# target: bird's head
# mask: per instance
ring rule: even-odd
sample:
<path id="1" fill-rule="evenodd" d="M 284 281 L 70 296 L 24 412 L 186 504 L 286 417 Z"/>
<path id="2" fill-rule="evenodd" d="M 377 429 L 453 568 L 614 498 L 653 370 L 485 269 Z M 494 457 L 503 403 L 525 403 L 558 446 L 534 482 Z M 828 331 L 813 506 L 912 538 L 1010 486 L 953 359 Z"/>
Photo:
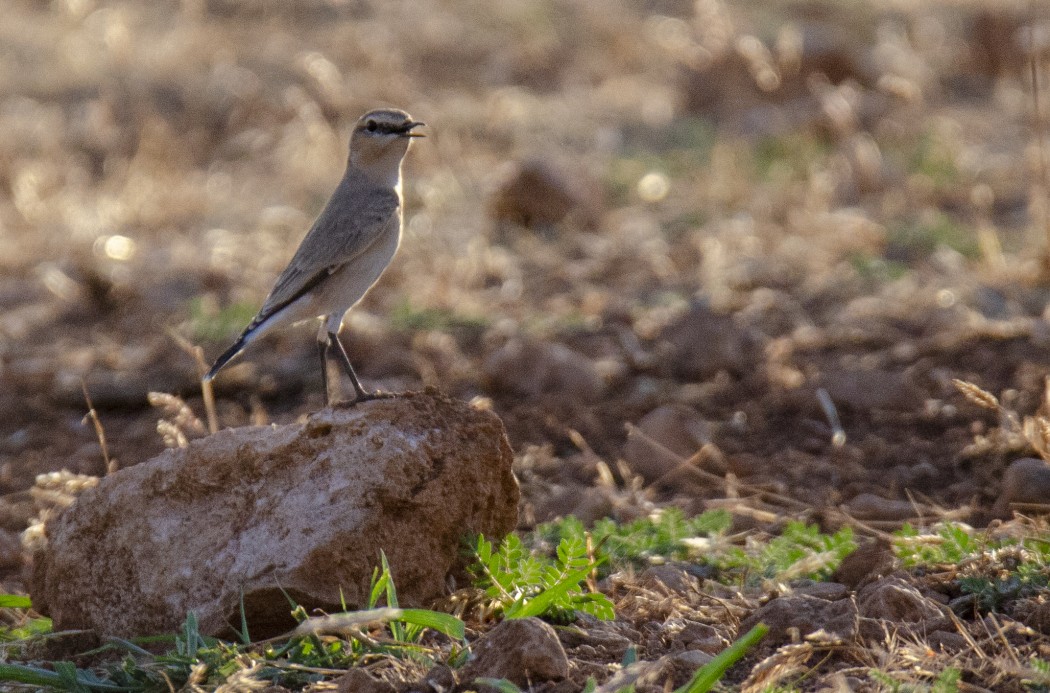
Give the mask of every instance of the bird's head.
<path id="1" fill-rule="evenodd" d="M 396 109 L 377 109 L 364 114 L 356 123 L 350 141 L 350 163 L 368 173 L 370 169 L 374 169 L 384 178 L 387 170 L 393 167 L 395 172 L 407 150 L 412 138 L 425 136 L 414 129 L 426 124 L 413 120 L 409 113 Z"/>

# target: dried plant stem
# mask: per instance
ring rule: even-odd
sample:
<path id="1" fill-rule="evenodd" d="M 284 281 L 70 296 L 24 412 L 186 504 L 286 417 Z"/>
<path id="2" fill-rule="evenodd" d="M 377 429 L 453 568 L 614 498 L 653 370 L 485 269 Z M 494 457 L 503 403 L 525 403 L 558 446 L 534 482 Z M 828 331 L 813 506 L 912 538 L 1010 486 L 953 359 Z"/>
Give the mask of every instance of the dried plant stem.
<path id="1" fill-rule="evenodd" d="M 203 377 L 210 368 L 204 358 L 204 353 L 201 347 L 193 344 L 173 330 L 168 330 L 169 334 L 179 347 L 194 359 L 198 370 L 198 376 L 201 381 L 201 387 L 209 433 L 215 434 L 219 429 L 219 424 L 215 402 L 213 387 L 211 381 L 204 381 Z"/>
<path id="2" fill-rule="evenodd" d="M 1029 63 L 1032 86 L 1033 114 L 1033 126 L 1039 155 L 1040 167 L 1040 181 L 1044 199 L 1042 207 L 1042 224 L 1046 242 L 1043 254 L 1044 269 L 1050 272 L 1050 165 L 1044 144 L 1044 126 L 1040 102 L 1040 68 L 1036 52 L 1032 53 Z"/>
<path id="3" fill-rule="evenodd" d="M 90 419 L 92 423 L 99 442 L 105 465 L 107 475 L 117 471 L 118 467 L 117 460 L 111 458 L 109 454 L 107 442 L 103 426 L 91 399 L 83 379 L 81 379 L 82 390 L 88 410 L 84 420 Z"/>

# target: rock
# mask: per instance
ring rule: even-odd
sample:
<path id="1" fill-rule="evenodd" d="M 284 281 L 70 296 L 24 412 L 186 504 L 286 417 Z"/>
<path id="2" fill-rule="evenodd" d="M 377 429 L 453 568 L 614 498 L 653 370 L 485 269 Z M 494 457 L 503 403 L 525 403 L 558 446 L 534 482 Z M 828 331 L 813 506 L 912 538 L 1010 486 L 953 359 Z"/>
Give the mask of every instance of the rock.
<path id="1" fill-rule="evenodd" d="M 548 624 L 537 618 L 531 618 L 505 620 L 473 643 L 474 658 L 464 666 L 460 674 L 460 681 L 468 685 L 477 678 L 504 678 L 524 688 L 538 682 L 565 679 L 569 673 L 569 661 L 554 629 Z"/>
<path id="2" fill-rule="evenodd" d="M 584 614 L 578 620 L 576 625 L 558 629 L 557 633 L 563 646 L 570 649 L 588 648 L 593 654 L 593 658 L 603 661 L 622 661 L 627 651 L 640 638 L 640 634 L 621 621 L 600 621 L 591 616 Z"/>
<path id="3" fill-rule="evenodd" d="M 861 585 L 890 573 L 897 568 L 897 560 L 892 547 L 888 541 L 880 539 L 864 543 L 847 556 L 833 573 L 831 579 L 840 583 L 855 591 Z"/>
<path id="4" fill-rule="evenodd" d="M 947 624 L 947 619 L 941 606 L 932 600 L 924 596 L 914 587 L 897 577 L 889 577 L 863 587 L 856 597 L 860 614 L 867 618 L 888 620 L 896 624 L 917 624 L 927 631 L 934 631 Z"/>
<path id="5" fill-rule="evenodd" d="M 436 664 L 426 674 L 418 686 L 408 689 L 414 693 L 446 693 L 454 688 L 456 684 L 456 678 L 452 668 L 445 664 Z"/>
<path id="6" fill-rule="evenodd" d="M 927 644 L 933 651 L 948 654 L 955 654 L 966 650 L 969 646 L 969 642 L 964 636 L 957 632 L 939 631 L 935 631 L 928 634 L 926 641 Z"/>
<path id="7" fill-rule="evenodd" d="M 700 593 L 700 585 L 698 580 L 680 567 L 673 564 L 663 564 L 649 567 L 638 577 L 638 585 L 643 588 L 670 596 L 685 596 Z"/>
<path id="8" fill-rule="evenodd" d="M 770 629 L 765 641 L 771 644 L 781 644 L 792 640 L 792 629 L 796 629 L 800 639 L 820 630 L 847 641 L 857 634 L 858 613 L 856 604 L 851 600 L 826 601 L 822 599 L 805 595 L 786 595 L 772 600 L 757 610 L 742 622 L 739 628 L 739 633 L 745 633 L 760 622 L 765 623 Z"/>
<path id="9" fill-rule="evenodd" d="M 873 409 L 880 409 L 912 412 L 920 407 L 923 400 L 923 394 L 909 379 L 905 373 L 876 369 L 869 370 L 856 368 L 845 370 L 828 369 L 821 373 L 816 383 L 825 388 L 835 405 L 847 411 L 867 412 Z"/>
<path id="10" fill-rule="evenodd" d="M 503 180 L 489 200 L 489 216 L 499 223 L 508 223 L 545 230 L 565 220 L 571 216 L 584 228 L 593 228 L 597 223 L 597 211 L 596 186 L 585 186 L 577 183 L 580 179 L 580 175 L 568 176 L 547 162 L 533 160 L 509 165 L 502 175 Z"/>
<path id="11" fill-rule="evenodd" d="M 664 636 L 673 644 L 679 646 L 688 651 L 699 651 L 709 655 L 717 654 L 729 646 L 729 642 L 711 625 L 686 619 L 670 619 L 665 623 Z"/>
<path id="12" fill-rule="evenodd" d="M 202 632 L 216 636 L 240 621 L 241 596 L 253 637 L 277 634 L 294 625 L 282 589 L 306 609 L 338 610 L 342 599 L 352 608 L 365 605 L 371 573 L 385 551 L 403 606 L 421 605 L 445 593 L 447 576 L 462 569 L 461 539 L 477 532 L 496 540 L 516 527 L 518 487 L 511 471 L 512 454 L 500 421 L 494 415 L 430 391 L 318 411 L 302 424 L 228 429 L 104 478 L 47 526 L 45 545 L 36 552 L 28 589 L 37 609 L 53 617 L 55 630 L 87 628 L 109 635 L 128 637 L 175 631 L 191 610 L 197 615 Z"/>
<path id="13" fill-rule="evenodd" d="M 731 315 L 717 313 L 704 303 L 698 302 L 687 312 L 663 330 L 660 336 L 661 361 L 669 365 L 670 375 L 683 380 L 698 381 L 708 380 L 724 369 L 732 373 L 742 373 L 749 370 L 758 356 L 759 340 L 739 328 Z"/>
<path id="14" fill-rule="evenodd" d="M 710 441 L 709 425 L 693 409 L 680 405 L 664 405 L 648 413 L 638 422 L 637 431 L 630 431 L 624 449 L 624 458 L 633 471 L 650 483 L 673 471 L 694 454 L 701 446 Z"/>
<path id="15" fill-rule="evenodd" d="M 811 582 L 813 583 L 791 586 L 792 593 L 797 595 L 802 594 L 809 596 L 816 597 L 828 601 L 835 601 L 849 597 L 850 590 L 846 585 L 833 582 Z"/>
<path id="16" fill-rule="evenodd" d="M 673 685 L 667 686 L 675 681 L 676 671 L 675 663 L 669 655 L 654 661 L 638 661 L 622 669 L 595 690 L 595 693 L 618 693 L 624 690 L 645 690 L 650 687 L 659 690 L 671 690 Z"/>
<path id="17" fill-rule="evenodd" d="M 580 353 L 562 344 L 514 337 L 489 355 L 484 362 L 484 370 L 488 387 L 494 390 L 535 397 L 545 393 L 554 393 L 579 402 L 592 403 L 601 399 L 608 387 L 592 360 Z"/>
<path id="18" fill-rule="evenodd" d="M 694 649 L 680 652 L 665 657 L 669 658 L 674 671 L 673 686 L 683 686 L 687 684 L 697 670 L 711 662 L 717 654 Z"/>
<path id="19" fill-rule="evenodd" d="M 346 674 L 337 681 L 337 693 L 395 693 L 395 687 L 388 682 L 377 679 L 362 668 L 356 667 L 348 670 Z"/>
<path id="20" fill-rule="evenodd" d="M 915 517 L 918 510 L 915 504 L 909 501 L 888 499 L 869 493 L 862 493 L 854 497 L 847 505 L 847 511 L 853 517 L 865 520 L 900 521 Z"/>
<path id="21" fill-rule="evenodd" d="M 1001 491 L 991 511 L 995 517 L 1005 518 L 1011 516 L 1011 504 L 1022 504 L 1045 505 L 1050 504 L 1050 464 L 1039 458 L 1022 458 L 1011 463 L 1004 474 Z"/>

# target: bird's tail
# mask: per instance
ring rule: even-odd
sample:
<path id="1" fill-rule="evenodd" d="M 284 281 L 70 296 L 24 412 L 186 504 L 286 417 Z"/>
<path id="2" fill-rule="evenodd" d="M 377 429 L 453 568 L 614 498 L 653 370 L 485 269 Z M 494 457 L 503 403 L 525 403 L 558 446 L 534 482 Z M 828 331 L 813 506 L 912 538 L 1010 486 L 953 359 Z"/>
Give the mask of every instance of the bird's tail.
<path id="1" fill-rule="evenodd" d="M 253 325 L 248 327 L 238 338 L 231 347 L 224 352 L 215 362 L 211 368 L 203 378 L 204 381 L 211 381 L 220 370 L 243 351 L 250 340 Z"/>

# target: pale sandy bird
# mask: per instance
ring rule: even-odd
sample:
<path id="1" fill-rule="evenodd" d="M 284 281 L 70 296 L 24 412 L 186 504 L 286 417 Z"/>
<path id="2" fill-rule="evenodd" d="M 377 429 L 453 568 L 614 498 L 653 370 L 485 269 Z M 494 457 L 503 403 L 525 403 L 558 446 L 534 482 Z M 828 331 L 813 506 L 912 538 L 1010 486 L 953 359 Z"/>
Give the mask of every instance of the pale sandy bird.
<path id="1" fill-rule="evenodd" d="M 413 120 L 408 113 L 395 109 L 380 109 L 367 112 L 356 124 L 351 135 L 347 168 L 337 188 L 275 284 L 260 310 L 233 345 L 218 358 L 203 380 L 209 381 L 228 363 L 259 337 L 275 329 L 319 316 L 322 320 L 318 337 L 326 404 L 330 402 L 327 368 L 329 351 L 333 346 L 354 387 L 355 402 L 376 397 L 363 388 L 338 337 L 345 313 L 361 299 L 389 264 L 399 246 L 402 223 L 401 164 L 412 138 L 424 136 L 413 129 L 425 124 Z"/>

